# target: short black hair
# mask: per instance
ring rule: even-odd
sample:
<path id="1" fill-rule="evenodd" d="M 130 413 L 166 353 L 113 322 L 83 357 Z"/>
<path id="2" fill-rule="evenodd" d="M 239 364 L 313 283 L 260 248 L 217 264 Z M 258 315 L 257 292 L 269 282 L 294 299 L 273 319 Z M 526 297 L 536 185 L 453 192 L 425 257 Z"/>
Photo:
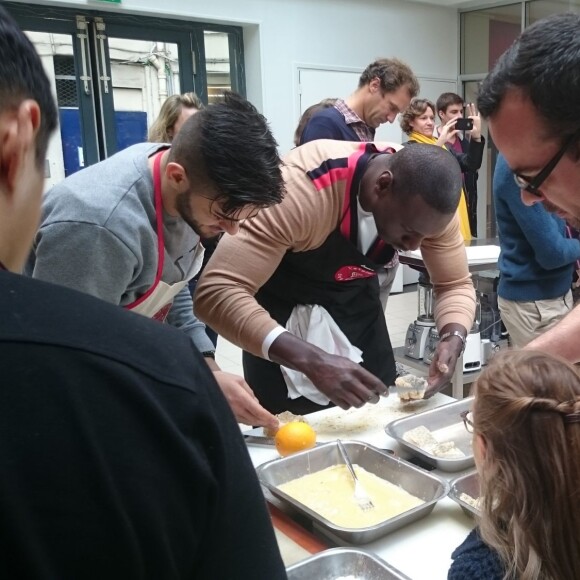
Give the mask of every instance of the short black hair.
<path id="1" fill-rule="evenodd" d="M 497 112 L 506 93 L 511 89 L 517 88 L 522 91 L 523 95 L 528 96 L 545 122 L 549 137 L 563 138 L 579 129 L 580 123 L 578 108 L 580 101 L 580 15 L 571 13 L 561 13 L 538 21 L 525 30 L 506 52 L 500 58 L 493 69 L 481 84 L 478 97 L 478 108 L 484 118 L 492 116 Z"/>
<path id="2" fill-rule="evenodd" d="M 416 143 L 411 143 L 392 155 L 389 167 L 393 174 L 393 192 L 399 199 L 411 201 L 414 196 L 419 195 L 427 205 L 442 214 L 448 215 L 456 211 L 459 203 L 462 185 L 461 169 L 453 155 L 445 149 L 436 145 Z"/>
<path id="3" fill-rule="evenodd" d="M 455 93 L 451 92 L 446 92 L 441 94 L 438 98 L 436 102 L 436 109 L 435 113 L 438 114 L 441 110 L 445 113 L 447 112 L 447 108 L 452 105 L 459 105 L 463 106 L 464 102 L 463 98 L 459 95 Z"/>
<path id="4" fill-rule="evenodd" d="M 226 92 L 223 101 L 210 105 L 188 119 L 174 139 L 168 161 L 178 163 L 183 166 L 193 187 L 197 184 L 214 188 L 224 214 L 230 217 L 246 206 L 268 207 L 282 201 L 285 191 L 281 168 L 282 162 L 278 153 L 277 146 L 266 119 L 247 100 L 233 92 Z"/>
<path id="5" fill-rule="evenodd" d="M 21 30 L 11 16 L 0 5 L 0 112 L 18 108 L 23 101 L 29 99 L 36 101 L 42 114 L 36 140 L 36 159 L 39 166 L 44 164 L 49 139 L 58 123 L 57 109 L 52 94 L 50 83 L 42 65 L 40 58 L 31 42 Z"/>

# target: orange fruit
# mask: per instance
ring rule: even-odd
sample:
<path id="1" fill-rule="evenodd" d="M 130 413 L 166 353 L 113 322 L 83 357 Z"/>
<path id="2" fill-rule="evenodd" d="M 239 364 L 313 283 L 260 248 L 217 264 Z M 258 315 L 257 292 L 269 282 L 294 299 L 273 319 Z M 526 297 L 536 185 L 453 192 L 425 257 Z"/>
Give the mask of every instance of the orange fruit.
<path id="1" fill-rule="evenodd" d="M 302 450 L 312 448 L 316 442 L 316 433 L 311 426 L 304 422 L 296 421 L 282 425 L 275 436 L 275 442 L 276 448 L 280 455 L 284 457 Z"/>

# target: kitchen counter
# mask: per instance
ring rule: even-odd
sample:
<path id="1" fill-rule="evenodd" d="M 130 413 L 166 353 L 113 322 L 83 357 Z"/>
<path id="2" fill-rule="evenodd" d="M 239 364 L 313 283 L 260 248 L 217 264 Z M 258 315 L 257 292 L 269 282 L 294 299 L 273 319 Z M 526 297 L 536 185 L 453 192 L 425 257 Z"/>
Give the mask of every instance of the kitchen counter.
<path id="1" fill-rule="evenodd" d="M 430 515 L 371 543 L 357 546 L 374 553 L 414 580 L 445 580 L 451 561 L 451 553 L 465 538 L 474 525 L 474 521 L 464 514 L 460 506 L 447 497 L 439 501 Z M 383 448 L 393 449 L 402 458 L 408 457 L 406 451 L 394 440 L 386 435 L 383 427 L 393 420 L 420 410 L 427 410 L 456 400 L 443 394 L 438 394 L 428 400 L 401 406 L 396 395 L 392 394 L 375 405 L 367 405 L 361 409 L 342 410 L 335 408 L 311 414 L 307 417 L 308 421 L 317 431 L 317 441 L 333 441 L 338 437 L 344 440 L 358 440 Z M 274 447 L 247 445 L 254 466 L 280 457 Z M 313 533 L 330 547 L 345 545 L 342 541 L 325 536 L 320 530 L 314 529 Z M 434 469 L 433 473 L 447 480 L 460 476 L 462 472 L 451 474 Z M 284 508 L 276 498 L 264 490 L 268 501 L 279 508 Z M 288 513 L 301 524 L 300 515 Z"/>

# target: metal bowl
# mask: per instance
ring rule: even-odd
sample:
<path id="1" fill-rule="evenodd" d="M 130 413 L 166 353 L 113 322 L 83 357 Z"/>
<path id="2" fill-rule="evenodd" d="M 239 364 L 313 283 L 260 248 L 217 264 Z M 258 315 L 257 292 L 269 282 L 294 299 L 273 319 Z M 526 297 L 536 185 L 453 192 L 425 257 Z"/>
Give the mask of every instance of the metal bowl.
<path id="1" fill-rule="evenodd" d="M 279 489 L 278 486 L 305 475 L 322 470 L 328 467 L 344 463 L 335 441 L 297 454 L 265 463 L 256 468 L 260 482 L 277 498 L 284 504 L 306 516 L 318 529 L 336 539 L 355 545 L 367 543 L 372 541 L 428 515 L 433 509 L 438 501 L 447 495 L 449 487 L 447 482 L 428 472 L 365 443 L 356 441 L 343 441 L 352 462 L 358 464 L 369 472 L 394 484 L 424 501 L 425 503 L 376 525 L 364 528 L 347 528 L 336 525 Z"/>
<path id="2" fill-rule="evenodd" d="M 413 455 L 418 457 L 430 465 L 443 471 L 450 472 L 462 471 L 474 466 L 474 460 L 472 446 L 472 436 L 465 428 L 460 413 L 471 408 L 473 401 L 473 396 L 391 422 L 385 428 L 386 433 Z M 453 440 L 456 446 L 464 453 L 466 457 L 454 458 L 438 457 L 407 441 L 403 437 L 405 433 L 419 426 L 423 426 L 433 433 L 436 439 L 443 441 Z"/>
<path id="3" fill-rule="evenodd" d="M 345 548 L 333 548 L 319 553 L 288 568 L 287 573 L 288 580 L 335 580 L 340 577 L 351 575 L 360 580 L 410 580 L 410 578 L 394 568 L 373 554 L 359 549 Z"/>
<path id="4" fill-rule="evenodd" d="M 468 516 L 472 517 L 482 515 L 479 509 L 464 501 L 460 496 L 465 493 L 475 499 L 479 498 L 480 494 L 480 483 L 477 471 L 474 471 L 459 477 L 450 482 L 450 488 L 449 497 L 454 501 L 460 505 L 463 510 Z"/>

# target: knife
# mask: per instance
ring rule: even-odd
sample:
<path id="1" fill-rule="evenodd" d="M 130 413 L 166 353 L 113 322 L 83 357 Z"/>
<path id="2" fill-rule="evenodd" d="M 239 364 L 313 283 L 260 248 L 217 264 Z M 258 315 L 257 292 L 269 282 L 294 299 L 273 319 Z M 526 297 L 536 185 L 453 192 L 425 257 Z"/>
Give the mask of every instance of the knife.
<path id="1" fill-rule="evenodd" d="M 264 446 L 271 447 L 275 447 L 275 441 L 273 437 L 269 437 L 243 433 L 244 438 L 247 444 L 252 445 Z M 317 442 L 314 446 L 318 446 L 329 442 Z"/>
<path id="2" fill-rule="evenodd" d="M 273 437 L 269 437 L 250 434 L 243 433 L 244 438 L 247 444 L 264 446 L 275 447 L 275 442 Z"/>

